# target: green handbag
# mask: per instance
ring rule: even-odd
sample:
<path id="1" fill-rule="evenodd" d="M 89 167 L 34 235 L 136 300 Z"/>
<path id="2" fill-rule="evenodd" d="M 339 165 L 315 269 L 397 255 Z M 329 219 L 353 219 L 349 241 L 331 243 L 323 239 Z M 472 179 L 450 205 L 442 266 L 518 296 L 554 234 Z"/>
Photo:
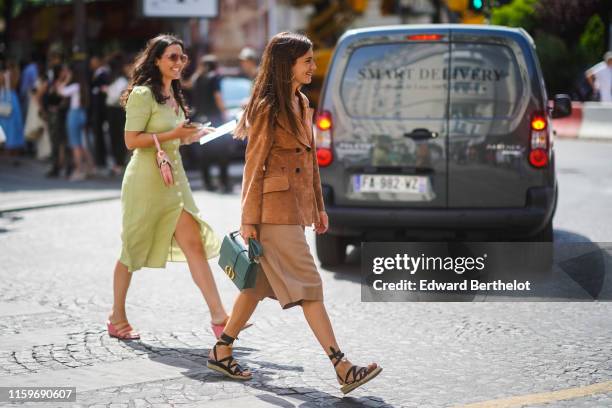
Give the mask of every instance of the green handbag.
<path id="1" fill-rule="evenodd" d="M 226 274 L 240 290 L 255 287 L 259 261 L 259 257 L 263 255 L 263 249 L 260 243 L 255 239 L 249 238 L 248 250 L 235 238 L 239 235 L 239 231 L 234 231 L 225 236 L 222 242 L 218 264 Z"/>

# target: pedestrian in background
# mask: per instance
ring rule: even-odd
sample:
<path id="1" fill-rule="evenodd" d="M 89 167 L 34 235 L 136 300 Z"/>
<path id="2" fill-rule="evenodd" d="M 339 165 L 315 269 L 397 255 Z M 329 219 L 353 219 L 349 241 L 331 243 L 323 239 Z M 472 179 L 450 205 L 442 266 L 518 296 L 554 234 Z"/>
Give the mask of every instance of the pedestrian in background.
<path id="1" fill-rule="evenodd" d="M 588 81 L 591 86 L 599 95 L 599 100 L 602 102 L 612 102 L 612 51 L 609 51 L 604 54 L 603 61 L 595 65 L 588 70 L 587 69 L 586 76 Z"/>
<path id="2" fill-rule="evenodd" d="M 0 124 L 6 137 L 5 148 L 10 156 L 17 156 L 25 148 L 24 127 L 23 118 L 20 105 L 19 98 L 16 91 L 19 80 L 19 70 L 15 63 L 11 61 L 0 61 Z"/>
<path id="3" fill-rule="evenodd" d="M 46 118 L 47 116 L 44 108 L 43 101 L 44 96 L 48 90 L 49 81 L 43 68 L 38 71 L 39 75 L 30 91 L 29 101 L 28 106 L 29 106 L 24 127 L 24 132 L 26 140 L 32 142 L 35 147 L 36 158 L 40 160 L 48 158 L 51 153 L 51 147 Z"/>
<path id="4" fill-rule="evenodd" d="M 107 167 L 107 156 L 106 141 L 104 129 L 104 125 L 107 120 L 106 101 L 106 96 L 104 89 L 109 83 L 110 70 L 100 55 L 95 54 L 90 57 L 89 67 L 92 73 L 90 99 L 90 107 L 88 116 L 90 125 L 94 136 L 93 151 L 96 166 L 102 169 Z"/>
<path id="5" fill-rule="evenodd" d="M 193 89 L 193 99 L 196 119 L 201 122 L 210 121 L 213 127 L 221 125 L 226 120 L 226 112 L 221 93 L 221 76 L 218 72 L 219 64 L 215 55 L 204 55 L 200 60 L 198 67 L 191 80 Z M 232 190 L 228 175 L 228 169 L 230 158 L 231 138 L 227 135 L 207 143 L 206 148 L 200 149 L 200 166 L 204 189 L 211 191 L 216 189 L 212 181 L 211 168 L 217 164 L 220 173 L 219 182 L 222 192 L 228 192 Z"/>
<path id="6" fill-rule="evenodd" d="M 110 73 L 110 84 L 102 89 L 106 92 L 106 106 L 108 117 L 110 144 L 114 164 L 112 170 L 113 175 L 118 176 L 122 174 L 125 164 L 126 150 L 124 138 L 125 116 L 125 110 L 120 105 L 120 95 L 127 89 L 130 65 L 125 62 L 122 54 L 117 54 L 109 61 Z"/>
<path id="7" fill-rule="evenodd" d="M 150 40 L 145 48 L 136 58 L 130 83 L 121 100 L 126 109 L 125 144 L 134 153 L 126 169 L 122 186 L 122 250 L 114 271 L 114 302 L 107 324 L 109 336 L 127 340 L 139 338 L 139 334 L 134 331 L 128 321 L 125 304 L 132 273 L 143 267 L 164 268 L 167 261 L 187 261 L 193 279 L 203 295 L 211 314 L 211 327 L 216 336 L 220 335 L 228 318 L 207 260 L 218 255 L 221 244 L 212 229 L 202 218 L 193 198 L 178 150 L 180 143 L 192 143 L 214 129 L 209 128 L 201 129 L 187 125 L 186 117 L 188 111 L 181 88 L 181 74 L 188 61 L 182 41 L 172 35 L 160 35 Z M 160 174 L 156 161 L 156 140 L 167 154 L 172 166 L 173 184 L 166 186 Z"/>
<path id="8" fill-rule="evenodd" d="M 244 76 L 251 81 L 251 84 L 248 97 L 245 97 L 240 103 L 242 109 L 244 110 L 246 107 L 252 94 L 254 81 L 257 75 L 259 67 L 258 66 L 258 59 L 256 51 L 249 47 L 244 47 L 241 51 L 238 57 L 240 62 L 241 71 Z M 237 139 L 235 142 L 235 149 L 239 153 L 235 155 L 237 159 L 244 160 L 247 142 L 246 139 L 242 140 Z M 243 113 L 241 112 L 238 116 Z"/>
<path id="9" fill-rule="evenodd" d="M 41 70 L 41 59 L 38 53 L 34 52 L 22 71 L 19 89 L 19 94 L 24 118 L 27 117 L 32 90 L 34 89 Z"/>
<path id="10" fill-rule="evenodd" d="M 237 137 L 248 139 L 243 181 L 242 198 L 241 234 L 246 243 L 250 237 L 260 239 L 263 250 L 255 288 L 242 290 L 234 305 L 230 319 L 220 339 L 209 352 L 208 367 L 234 379 L 251 379 L 251 373 L 240 366 L 232 356 L 232 345 L 240 330 L 254 311 L 259 301 L 266 297 L 277 299 L 284 310 L 299 304 L 312 331 L 335 368 L 342 392 L 346 393 L 374 378 L 382 369 L 374 363 L 364 367 L 355 366 L 345 359 L 338 345 L 324 304 L 321 278 L 305 238 L 304 227 L 313 225 L 318 234 L 326 233 L 328 226 L 328 219 L 324 206 L 312 128 L 312 113 L 305 95 L 299 91 L 302 86 L 311 82 L 315 66 L 311 41 L 303 35 L 285 32 L 273 37 L 265 48 L 261 68 L 256 79 L 252 96 L 236 130 Z"/>
<path id="11" fill-rule="evenodd" d="M 66 118 L 69 107 L 69 103 L 68 99 L 59 94 L 58 89 L 64 67 L 59 60 L 54 57 L 52 60 L 51 75 L 49 86 L 47 91 L 43 97 L 43 105 L 46 116 L 51 144 L 51 166 L 46 175 L 48 177 L 58 177 L 63 170 L 66 177 L 70 177 L 71 169 L 70 160 L 68 156 L 68 142 L 66 128 Z"/>
<path id="12" fill-rule="evenodd" d="M 254 49 L 248 47 L 244 47 L 239 54 L 239 58 L 241 70 L 244 75 L 248 78 L 252 80 L 256 78 L 258 70 L 258 63 L 257 54 Z"/>
<path id="13" fill-rule="evenodd" d="M 76 70 L 73 68 L 65 66 L 63 71 L 60 75 L 57 88 L 59 94 L 64 97 L 70 98 L 70 107 L 67 114 L 66 121 L 66 127 L 68 135 L 68 144 L 72 152 L 73 166 L 73 171 L 70 177 L 70 181 L 80 181 L 85 179 L 93 170 L 93 164 L 89 151 L 84 148 L 84 141 L 86 126 L 86 109 L 88 105 L 88 93 L 85 78 L 81 70 Z"/>

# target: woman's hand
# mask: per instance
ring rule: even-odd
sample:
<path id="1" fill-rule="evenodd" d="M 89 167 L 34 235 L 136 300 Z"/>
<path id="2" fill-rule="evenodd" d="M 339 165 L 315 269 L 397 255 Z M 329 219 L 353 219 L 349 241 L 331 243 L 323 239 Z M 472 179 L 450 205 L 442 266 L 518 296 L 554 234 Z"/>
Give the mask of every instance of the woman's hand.
<path id="1" fill-rule="evenodd" d="M 242 237 L 245 243 L 248 243 L 249 238 L 252 238 L 257 239 L 257 231 L 255 225 L 247 224 L 242 224 L 240 230 L 240 234 Z"/>
<path id="2" fill-rule="evenodd" d="M 198 141 L 204 136 L 215 131 L 217 129 L 210 127 L 201 127 L 199 128 L 195 128 L 199 131 L 198 132 L 194 137 L 183 140 L 182 141 L 183 144 L 190 144 Z"/>
<path id="3" fill-rule="evenodd" d="M 328 229 L 329 225 L 328 214 L 324 211 L 319 211 L 319 222 L 315 224 L 315 231 L 317 234 L 321 234 L 325 233 Z"/>
<path id="4" fill-rule="evenodd" d="M 173 130 L 174 138 L 180 139 L 182 144 L 190 144 L 196 141 L 205 134 L 210 133 L 215 128 L 200 128 L 192 126 L 184 126 L 188 122 L 184 122 L 184 123 L 178 126 Z"/>

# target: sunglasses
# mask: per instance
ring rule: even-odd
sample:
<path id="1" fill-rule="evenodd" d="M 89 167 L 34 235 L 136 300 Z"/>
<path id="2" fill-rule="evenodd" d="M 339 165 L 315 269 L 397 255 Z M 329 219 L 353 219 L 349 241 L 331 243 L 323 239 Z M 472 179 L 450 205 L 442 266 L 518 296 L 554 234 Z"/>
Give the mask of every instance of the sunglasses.
<path id="1" fill-rule="evenodd" d="M 189 58 L 186 54 L 182 54 L 172 53 L 168 55 L 167 56 L 167 57 L 171 62 L 176 63 L 180 60 L 180 62 L 184 64 L 188 62 Z"/>

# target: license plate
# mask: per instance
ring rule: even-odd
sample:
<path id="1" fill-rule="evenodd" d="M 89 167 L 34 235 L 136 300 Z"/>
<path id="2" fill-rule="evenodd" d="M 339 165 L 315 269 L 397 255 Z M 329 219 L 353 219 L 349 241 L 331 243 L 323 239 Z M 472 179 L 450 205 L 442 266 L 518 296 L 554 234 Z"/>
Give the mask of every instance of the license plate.
<path id="1" fill-rule="evenodd" d="M 421 176 L 393 175 L 370 175 L 362 174 L 353 176 L 353 191 L 362 193 L 371 192 L 377 193 L 383 192 L 404 193 L 425 194 L 429 193 L 429 181 L 427 177 Z"/>

